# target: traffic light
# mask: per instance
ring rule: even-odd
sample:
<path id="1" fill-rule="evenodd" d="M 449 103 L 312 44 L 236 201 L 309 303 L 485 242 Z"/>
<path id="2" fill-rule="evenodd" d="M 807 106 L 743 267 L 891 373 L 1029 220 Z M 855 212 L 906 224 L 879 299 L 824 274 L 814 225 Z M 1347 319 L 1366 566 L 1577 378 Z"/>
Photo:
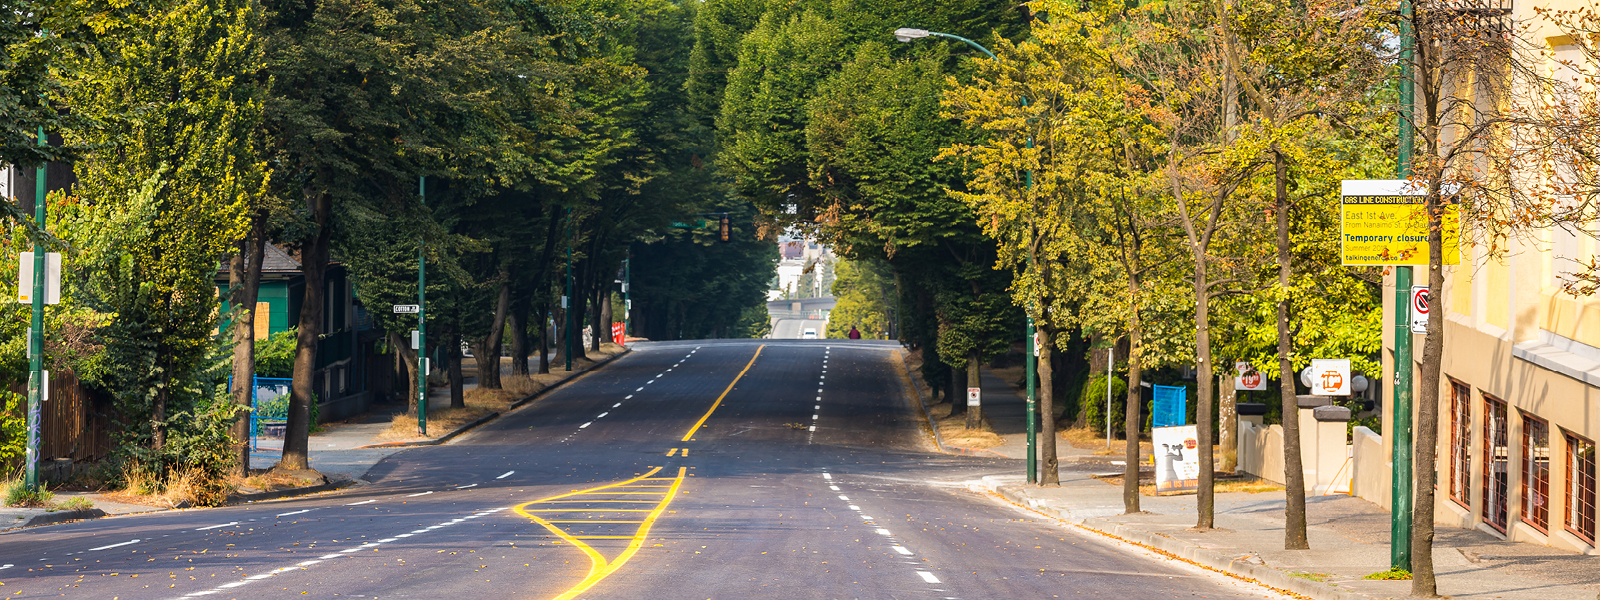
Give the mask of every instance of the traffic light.
<path id="1" fill-rule="evenodd" d="M 726 242 L 730 241 L 730 235 L 731 229 L 729 216 L 727 214 L 723 214 L 720 219 L 719 232 L 719 242 Z"/>

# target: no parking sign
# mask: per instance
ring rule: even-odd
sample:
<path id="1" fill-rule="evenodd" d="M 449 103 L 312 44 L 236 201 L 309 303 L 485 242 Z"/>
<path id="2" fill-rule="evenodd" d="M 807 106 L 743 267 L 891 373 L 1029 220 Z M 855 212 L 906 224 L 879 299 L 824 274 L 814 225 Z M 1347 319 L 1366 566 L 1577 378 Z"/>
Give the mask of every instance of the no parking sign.
<path id="1" fill-rule="evenodd" d="M 1428 321 L 1430 308 L 1430 294 L 1429 287 L 1424 285 L 1415 285 L 1411 287 L 1410 302 L 1410 309 L 1411 329 L 1412 333 L 1425 333 Z"/>

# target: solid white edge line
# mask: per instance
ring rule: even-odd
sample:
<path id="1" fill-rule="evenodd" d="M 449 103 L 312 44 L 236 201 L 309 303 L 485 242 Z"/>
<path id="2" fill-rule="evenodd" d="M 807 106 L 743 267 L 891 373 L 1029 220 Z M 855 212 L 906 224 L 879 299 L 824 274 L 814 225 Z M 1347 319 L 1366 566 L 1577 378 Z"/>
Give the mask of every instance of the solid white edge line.
<path id="1" fill-rule="evenodd" d="M 476 487 L 480 484 L 477 483 L 473 483 L 473 484 L 466 485 L 464 486 L 460 486 L 456 488 L 454 488 L 458 490 L 471 488 Z"/>

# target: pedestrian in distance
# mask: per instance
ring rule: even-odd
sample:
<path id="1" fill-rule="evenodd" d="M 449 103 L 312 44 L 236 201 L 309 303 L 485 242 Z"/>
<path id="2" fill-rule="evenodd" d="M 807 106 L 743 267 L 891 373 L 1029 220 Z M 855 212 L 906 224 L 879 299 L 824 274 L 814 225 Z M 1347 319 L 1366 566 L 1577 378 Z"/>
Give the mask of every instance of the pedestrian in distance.
<path id="1" fill-rule="evenodd" d="M 849 339 L 861 339 L 861 334 L 855 326 L 853 326 L 847 334 Z"/>

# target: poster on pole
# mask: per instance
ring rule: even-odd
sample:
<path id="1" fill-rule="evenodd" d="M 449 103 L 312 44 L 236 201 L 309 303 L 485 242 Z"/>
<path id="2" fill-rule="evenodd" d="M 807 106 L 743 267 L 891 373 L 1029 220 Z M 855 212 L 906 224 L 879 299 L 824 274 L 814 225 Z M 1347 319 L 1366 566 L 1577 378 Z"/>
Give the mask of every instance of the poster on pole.
<path id="1" fill-rule="evenodd" d="M 1426 266 L 1429 261 L 1427 216 L 1425 210 L 1426 182 L 1403 180 L 1344 180 L 1341 185 L 1341 257 L 1343 266 L 1390 266 L 1401 265 Z M 1460 185 L 1453 185 L 1441 191 L 1443 212 L 1441 219 L 1443 250 L 1442 265 L 1460 265 L 1459 234 L 1460 204 L 1456 197 Z"/>
<path id="2" fill-rule="evenodd" d="M 1156 427 L 1152 429 L 1152 439 L 1156 470 L 1156 494 L 1163 495 L 1193 493 L 1198 489 L 1198 477 L 1199 467 L 1197 434 L 1195 424 L 1169 427 Z"/>

